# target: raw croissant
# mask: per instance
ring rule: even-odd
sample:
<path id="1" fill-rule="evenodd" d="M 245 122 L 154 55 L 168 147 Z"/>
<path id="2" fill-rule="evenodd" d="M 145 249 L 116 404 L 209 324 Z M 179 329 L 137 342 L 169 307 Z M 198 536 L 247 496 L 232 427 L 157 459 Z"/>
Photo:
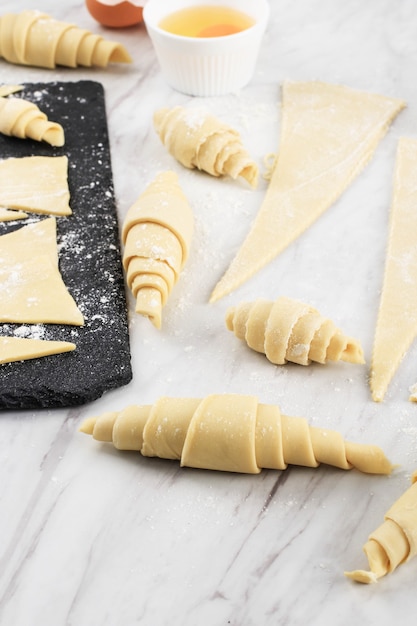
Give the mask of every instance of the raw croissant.
<path id="1" fill-rule="evenodd" d="M 194 227 L 194 220 L 191 208 L 179 185 L 177 175 L 170 170 L 159 174 L 148 186 L 128 212 L 124 221 L 122 234 L 124 243 L 123 263 L 127 276 L 127 282 L 136 300 L 136 312 L 148 317 L 158 329 L 161 325 L 162 309 L 187 260 Z"/>
<path id="2" fill-rule="evenodd" d="M 10 97 L 0 97 L 0 132 L 6 135 L 22 138 L 29 138 L 39 141 L 44 141 L 53 146 L 59 147 L 64 145 L 64 131 L 61 125 L 57 123 L 49 121 L 46 114 L 41 111 L 36 104 L 22 98 Z"/>
<path id="3" fill-rule="evenodd" d="M 0 17 L 0 56 L 11 63 L 49 68 L 55 68 L 57 64 L 70 67 L 84 66 L 88 67 L 95 66 L 104 67 L 111 63 L 128 63 L 132 61 L 125 48 L 119 43 L 106 40 L 102 37 L 69 23 L 58 21 L 46 14 L 36 10 L 27 10 L 17 14 L 7 13 Z"/>
<path id="4" fill-rule="evenodd" d="M 390 508 L 384 517 L 384 521 L 370 536 L 363 548 L 369 563 L 370 571 L 360 570 L 345 572 L 346 576 L 358 582 L 367 583 L 374 583 L 381 577 L 393 571 L 402 563 L 406 562 L 417 554 L 417 471 L 412 478 L 412 484 Z"/>
<path id="5" fill-rule="evenodd" d="M 323 364 L 330 360 L 341 360 L 354 363 L 364 363 L 363 350 L 359 342 L 344 335 L 331 320 L 323 317 L 317 310 L 306 304 L 286 297 L 280 297 L 274 302 L 260 299 L 249 303 L 242 303 L 235 307 L 230 307 L 226 313 L 226 326 L 240 339 L 245 339 L 249 347 L 264 354 L 272 363 L 281 365 L 288 361 L 307 366 L 312 360 Z"/>
<path id="6" fill-rule="evenodd" d="M 177 106 L 171 109 L 165 108 L 159 110 L 154 113 L 154 124 L 162 142 L 168 150 L 181 164 L 190 169 L 196 168 L 217 177 L 224 175 L 230 175 L 234 180 L 240 176 L 247 180 L 252 187 L 256 187 L 258 180 L 258 168 L 243 146 L 238 132 L 201 109 L 194 109 Z"/>
<path id="7" fill-rule="evenodd" d="M 383 474 L 389 474 L 393 468 L 379 447 L 345 442 L 338 432 L 309 426 L 304 418 L 283 416 L 277 406 L 260 404 L 256 397 L 247 395 L 224 394 L 208 396 L 204 399 L 184 398 L 161 398 L 152 406 L 131 406 L 120 412 L 107 413 L 84 421 L 79 430 L 101 441 L 112 442 L 117 449 L 139 451 L 142 455 L 179 460 L 182 466 L 216 470 L 257 474 L 264 468 L 283 470 L 290 464 L 317 467 L 321 462 L 346 470 L 354 467 L 363 472 Z"/>

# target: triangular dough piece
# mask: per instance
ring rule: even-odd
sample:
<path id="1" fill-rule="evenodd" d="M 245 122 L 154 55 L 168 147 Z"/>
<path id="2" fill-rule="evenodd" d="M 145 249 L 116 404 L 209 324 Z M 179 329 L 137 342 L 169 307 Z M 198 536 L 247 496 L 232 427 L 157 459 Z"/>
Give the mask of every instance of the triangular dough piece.
<path id="1" fill-rule="evenodd" d="M 11 210 L 3 208 L 0 208 L 0 221 L 13 221 L 21 219 L 25 219 L 29 215 L 27 213 L 20 211 Z"/>
<path id="2" fill-rule="evenodd" d="M 326 209 L 330 207 L 368 162 L 393 119 L 405 105 L 404 101 L 358 91 L 343 86 L 314 82 L 288 82 L 283 85 L 282 124 L 280 150 L 263 203 L 247 237 L 228 269 L 213 291 L 210 301 L 214 302 L 237 288 L 281 252 L 310 226 Z"/>
<path id="3" fill-rule="evenodd" d="M 83 325 L 84 319 L 74 300 L 67 290 L 60 274 L 58 267 L 54 265 L 47 256 L 42 256 L 18 264 L 14 267 L 0 267 L 0 322 L 23 323 L 33 323 Z"/>
<path id="4" fill-rule="evenodd" d="M 4 336 L 0 338 L 0 363 L 8 363 L 17 361 L 26 360 L 62 353 L 74 350 L 77 346 L 73 343 L 61 341 L 52 341 L 35 339 Z"/>
<path id="5" fill-rule="evenodd" d="M 417 247 L 416 243 L 417 223 L 417 139 L 401 138 L 398 143 L 388 243 L 383 286 L 374 341 L 370 378 L 370 387 L 374 401 L 382 401 L 388 386 L 397 369 L 402 358 L 417 335 Z"/>
<path id="6" fill-rule="evenodd" d="M 3 271 L 7 267 L 13 267 L 22 262 L 32 260 L 40 256 L 47 255 L 51 262 L 56 266 L 58 265 L 58 252 L 56 240 L 56 218 L 47 218 L 38 222 L 27 225 L 19 229 L 1 236 L 0 237 L 0 265 Z"/>
<path id="7" fill-rule="evenodd" d="M 19 209 L 36 213 L 66 216 L 72 213 L 69 203 L 70 197 L 67 178 L 68 166 L 68 159 L 66 155 L 50 157 L 44 156 L 35 156 L 11 158 L 0 161 L 0 207 Z"/>

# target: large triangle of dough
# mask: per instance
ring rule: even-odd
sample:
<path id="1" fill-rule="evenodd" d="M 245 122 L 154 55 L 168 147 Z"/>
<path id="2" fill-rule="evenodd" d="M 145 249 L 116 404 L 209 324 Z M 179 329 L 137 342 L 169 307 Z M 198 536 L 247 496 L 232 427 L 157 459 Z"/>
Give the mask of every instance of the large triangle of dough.
<path id="1" fill-rule="evenodd" d="M 401 138 L 398 144 L 394 181 L 393 196 L 390 219 L 389 235 L 383 285 L 375 334 L 371 367 L 370 386 L 374 401 L 382 401 L 388 386 L 397 369 L 402 358 L 417 335 L 417 247 L 416 243 L 417 223 L 417 139 Z"/>
<path id="2" fill-rule="evenodd" d="M 21 262 L 13 267 L 0 267 L 0 322 L 23 323 L 32 323 L 84 325 L 83 316 L 66 288 L 58 268 L 51 261 L 47 255 Z"/>
<path id="3" fill-rule="evenodd" d="M 31 260 L 39 256 L 47 255 L 54 265 L 58 266 L 58 251 L 56 239 L 56 219 L 52 217 L 30 224 L 4 235 L 0 236 L 0 265 L 3 270 L 7 267 L 13 267 L 17 264 L 22 262 Z"/>
<path id="4" fill-rule="evenodd" d="M 64 156 L 32 156 L 11 158 L 0 160 L 0 207 L 15 209 L 44 214 L 66 216 L 72 213 L 69 203 L 70 197 L 68 185 L 68 157 Z"/>
<path id="5" fill-rule="evenodd" d="M 343 86 L 314 82 L 288 82 L 283 85 L 282 96 L 282 120 L 280 149 L 266 195 L 250 231 L 233 261 L 213 291 L 210 301 L 214 302 L 237 288 L 281 252 L 310 226 L 341 194 L 370 159 L 393 119 L 406 104 L 402 101 L 359 91 Z"/>
<path id="6" fill-rule="evenodd" d="M 53 341 L 45 340 L 5 336 L 0 338 L 0 363 L 8 363 L 17 361 L 26 360 L 57 354 L 74 350 L 77 346 L 71 342 L 59 341 Z"/>

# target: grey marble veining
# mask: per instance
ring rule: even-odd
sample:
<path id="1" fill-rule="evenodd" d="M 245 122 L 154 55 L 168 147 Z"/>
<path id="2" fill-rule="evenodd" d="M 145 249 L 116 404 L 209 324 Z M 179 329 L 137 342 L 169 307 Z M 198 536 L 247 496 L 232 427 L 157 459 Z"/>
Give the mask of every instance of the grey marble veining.
<path id="1" fill-rule="evenodd" d="M 238 301 L 284 294 L 311 303 L 362 342 L 369 365 L 383 272 L 395 150 L 399 137 L 416 133 L 417 10 L 413 0 L 345 0 L 272 0 L 270 19 L 253 82 L 239 93 L 200 101 L 239 129 L 246 145 L 262 167 L 263 156 L 278 149 L 280 85 L 283 80 L 321 79 L 404 99 L 408 104 L 379 146 L 372 161 L 337 202 L 305 234 L 240 289 L 212 306 L 208 296 L 236 252 L 261 202 L 267 184 L 263 179 L 256 192 L 235 181 L 219 180 L 183 169 L 166 153 L 151 125 L 153 111 L 160 106 L 200 102 L 169 89 L 161 76 L 144 27 L 103 33 L 126 44 L 134 59 L 132 67 L 112 67 L 105 70 L 45 70 L 0 64 L 0 81 L 9 82 L 96 79 L 105 87 L 115 187 L 120 223 L 136 197 L 159 170 L 173 168 L 194 209 L 196 225 L 191 255 L 163 313 L 163 328 L 159 331 L 135 313 L 132 298 L 128 296 L 134 379 L 127 387 L 112 391 L 90 405 L 68 410 L 0 414 L 0 624 L 6 626 L 168 626 L 283 626 L 414 623 L 417 604 L 414 585 L 417 560 L 411 561 L 374 586 L 355 585 L 345 578 L 342 571 L 367 565 L 361 547 L 393 501 L 407 488 L 411 472 L 417 468 L 417 406 L 408 401 L 408 389 L 417 379 L 417 347 L 414 343 L 403 360 L 382 405 L 372 402 L 367 383 L 368 365 L 331 364 L 324 367 L 274 366 L 248 349 L 224 328 L 225 308 Z M 347 440 L 379 444 L 399 468 L 389 477 L 370 476 L 323 467 L 316 469 L 293 467 L 283 472 L 265 471 L 253 477 L 180 468 L 177 463 L 116 451 L 77 432 L 83 418 L 136 403 L 151 403 L 162 395 L 197 396 L 220 392 L 253 393 L 263 402 L 279 404 L 284 414 L 305 416 L 311 424 L 339 430 Z M 34 7 L 101 33 L 80 0 L 56 3 L 51 0 L 4 1 L 0 12 Z"/>

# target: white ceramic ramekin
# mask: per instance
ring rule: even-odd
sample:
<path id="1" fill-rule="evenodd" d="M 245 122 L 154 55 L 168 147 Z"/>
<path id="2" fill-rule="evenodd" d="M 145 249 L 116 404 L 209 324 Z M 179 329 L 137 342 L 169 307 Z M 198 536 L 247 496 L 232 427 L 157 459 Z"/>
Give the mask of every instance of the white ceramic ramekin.
<path id="1" fill-rule="evenodd" d="M 144 6 L 143 17 L 149 35 L 151 39 L 162 71 L 168 83 L 177 90 L 186 94 L 198 96 L 216 96 L 236 91 L 250 82 L 254 73 L 261 43 L 269 16 L 269 2 L 265 0 L 148 0 Z M 250 28 L 235 34 L 219 37 L 202 38 L 181 36 L 170 33 L 158 27 L 161 19 L 178 10 L 197 5 L 216 5 L 230 7 L 243 12 L 254 18 L 255 22 Z"/>

